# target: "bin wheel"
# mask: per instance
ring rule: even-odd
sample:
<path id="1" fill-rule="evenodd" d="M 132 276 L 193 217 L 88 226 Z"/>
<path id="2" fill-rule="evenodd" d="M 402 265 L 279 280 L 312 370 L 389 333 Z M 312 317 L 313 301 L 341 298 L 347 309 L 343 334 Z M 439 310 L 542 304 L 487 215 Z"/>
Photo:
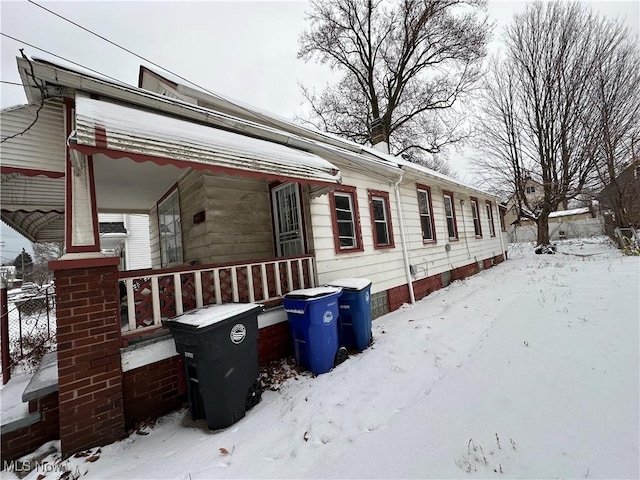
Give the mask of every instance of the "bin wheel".
<path id="1" fill-rule="evenodd" d="M 349 356 L 349 352 L 348 351 L 345 347 L 340 347 L 336 353 L 335 358 L 335 364 L 336 366 L 342 363 L 347 360 Z"/>
<path id="2" fill-rule="evenodd" d="M 262 389 L 260 387 L 257 379 L 249 388 L 247 394 L 245 404 L 245 411 L 249 411 L 260 402 L 262 393 Z"/>

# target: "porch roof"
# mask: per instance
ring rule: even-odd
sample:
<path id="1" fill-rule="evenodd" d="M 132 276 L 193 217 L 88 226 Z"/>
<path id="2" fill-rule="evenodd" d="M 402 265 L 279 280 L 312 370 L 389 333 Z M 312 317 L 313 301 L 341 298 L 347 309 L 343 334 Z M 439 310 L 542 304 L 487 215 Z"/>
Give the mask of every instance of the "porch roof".
<path id="1" fill-rule="evenodd" d="M 286 180 L 292 179 L 308 183 L 332 185 L 340 182 L 340 172 L 336 166 L 316 155 L 282 145 L 224 130 L 119 104 L 76 95 L 76 133 L 69 146 L 86 154 L 102 153 L 111 158 L 126 157 L 136 161 L 151 161 L 162 165 L 171 164 L 180 167 L 191 167 L 217 171 L 229 174 L 236 174 Z"/>

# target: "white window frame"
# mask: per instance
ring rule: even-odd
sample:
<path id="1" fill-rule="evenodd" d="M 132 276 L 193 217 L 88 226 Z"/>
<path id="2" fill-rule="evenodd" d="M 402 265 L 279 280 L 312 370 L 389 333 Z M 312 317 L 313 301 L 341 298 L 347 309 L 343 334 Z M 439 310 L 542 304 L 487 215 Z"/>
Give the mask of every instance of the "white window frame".
<path id="1" fill-rule="evenodd" d="M 443 193 L 444 209 L 448 236 L 449 240 L 458 240 L 458 237 L 456 225 L 456 219 L 454 207 L 454 199 L 451 193 Z M 447 199 L 449 203 L 451 215 L 450 217 L 447 213 Z M 453 229 L 453 236 L 449 226 L 449 218 L 451 221 L 451 225 Z"/>
<path id="2" fill-rule="evenodd" d="M 388 209 L 387 200 L 385 197 L 377 195 L 371 195 L 372 208 L 371 209 L 373 218 L 375 233 L 374 244 L 375 248 L 384 247 L 388 247 L 393 245 L 390 229 L 390 222 L 388 216 Z M 380 202 L 382 209 L 382 219 L 375 218 L 375 210 L 374 202 Z M 387 237 L 383 243 L 378 235 L 377 225 L 379 224 L 384 225 L 384 233 Z"/>
<path id="3" fill-rule="evenodd" d="M 496 234 L 495 229 L 493 210 L 492 206 L 492 202 L 491 202 L 487 200 L 486 202 L 487 218 L 488 219 L 490 236 L 494 238 Z"/>
<path id="4" fill-rule="evenodd" d="M 473 219 L 475 236 L 481 239 L 482 235 L 482 231 L 481 227 L 479 213 L 478 204 L 477 199 L 473 198 L 469 201 L 471 202 L 472 217 Z"/>
<path id="5" fill-rule="evenodd" d="M 348 200 L 349 206 L 348 210 L 338 208 L 336 201 L 335 209 L 336 221 L 338 230 L 336 233 L 338 237 L 338 243 L 340 247 L 340 250 L 350 250 L 359 248 L 358 241 L 357 225 L 355 219 L 354 203 L 352 193 L 348 192 L 333 192 L 334 198 L 334 202 L 338 197 L 347 198 Z M 339 227 L 341 223 L 347 223 L 351 224 L 353 236 L 346 236 L 340 235 L 340 229 Z M 342 220 L 338 218 L 338 211 L 349 212 L 350 216 L 350 220 Z M 351 239 L 352 243 L 351 245 L 342 245 L 342 239 Z"/>
<path id="6" fill-rule="evenodd" d="M 434 225 L 431 208 L 431 199 L 430 190 L 422 188 L 417 188 L 418 196 L 418 207 L 421 220 L 421 226 L 423 242 L 435 242 L 436 238 Z M 425 233 L 423 221 L 423 217 L 427 221 L 429 226 L 431 237 L 425 237 Z M 427 212 L 426 213 L 422 211 L 423 202 L 420 197 L 421 194 L 423 194 L 425 198 L 424 204 L 426 207 Z"/>
<path id="7" fill-rule="evenodd" d="M 183 248 L 181 226 L 181 220 L 179 196 L 178 189 L 176 188 L 162 200 L 157 205 L 161 266 L 165 267 L 171 264 L 183 262 Z M 171 205 L 164 211 L 163 210 L 167 205 Z M 163 216 L 168 218 L 163 220 Z M 174 247 L 171 250 L 170 245 Z"/>

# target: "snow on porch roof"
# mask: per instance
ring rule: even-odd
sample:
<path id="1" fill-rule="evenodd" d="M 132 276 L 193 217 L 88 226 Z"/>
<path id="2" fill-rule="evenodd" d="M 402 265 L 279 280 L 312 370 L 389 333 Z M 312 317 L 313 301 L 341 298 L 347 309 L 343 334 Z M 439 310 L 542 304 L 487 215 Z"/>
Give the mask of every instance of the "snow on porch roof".
<path id="1" fill-rule="evenodd" d="M 316 155 L 263 140 L 147 111 L 76 95 L 76 146 L 71 146 L 86 153 L 102 152 L 112 157 L 129 157 L 135 160 L 151 160 L 161 164 L 172 163 L 182 167 L 194 167 L 198 165 L 205 168 L 232 173 L 258 174 L 277 179 L 295 179 L 317 184 L 340 184 L 341 177 L 338 167 Z"/>

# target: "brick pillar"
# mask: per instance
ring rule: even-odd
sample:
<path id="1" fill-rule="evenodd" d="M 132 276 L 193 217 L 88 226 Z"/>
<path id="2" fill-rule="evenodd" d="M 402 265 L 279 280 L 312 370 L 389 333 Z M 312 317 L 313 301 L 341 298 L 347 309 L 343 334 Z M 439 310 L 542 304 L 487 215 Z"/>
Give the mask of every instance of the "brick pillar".
<path id="1" fill-rule="evenodd" d="M 89 448 L 110 443 L 125 436 L 122 395 L 122 374 L 120 352 L 120 328 L 118 312 L 118 288 L 117 265 L 120 259 L 112 257 L 83 258 L 50 262 L 48 267 L 55 272 L 57 311 L 57 326 L 59 393 L 59 413 L 61 448 L 64 456 Z"/>

